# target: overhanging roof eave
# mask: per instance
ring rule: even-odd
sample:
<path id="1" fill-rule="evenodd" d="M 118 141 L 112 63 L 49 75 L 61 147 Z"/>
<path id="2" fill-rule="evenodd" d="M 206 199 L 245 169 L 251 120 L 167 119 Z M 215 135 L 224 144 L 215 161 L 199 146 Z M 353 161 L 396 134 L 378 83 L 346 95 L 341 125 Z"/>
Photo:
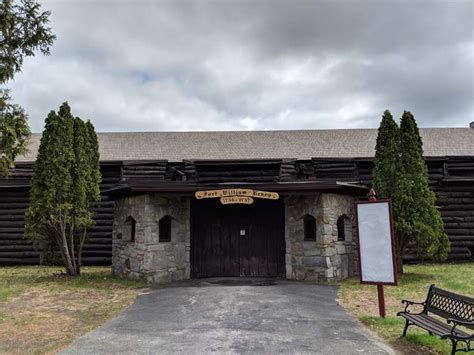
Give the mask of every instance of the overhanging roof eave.
<path id="1" fill-rule="evenodd" d="M 247 188 L 265 190 L 287 194 L 293 194 L 315 192 L 329 192 L 359 196 L 364 195 L 370 190 L 367 186 L 343 182 L 308 182 L 289 182 L 267 183 L 248 183 L 244 182 L 240 183 L 198 183 L 148 184 L 128 184 L 120 186 L 104 191 L 105 194 L 118 197 L 123 196 L 153 193 L 182 196 L 193 196 L 196 191 L 207 190 L 233 188 Z"/>

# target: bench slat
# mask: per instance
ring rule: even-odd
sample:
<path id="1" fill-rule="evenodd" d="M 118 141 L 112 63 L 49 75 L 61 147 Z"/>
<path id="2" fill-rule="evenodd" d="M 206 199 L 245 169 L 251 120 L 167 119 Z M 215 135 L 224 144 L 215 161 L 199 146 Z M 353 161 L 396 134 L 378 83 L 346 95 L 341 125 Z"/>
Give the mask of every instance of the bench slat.
<path id="1" fill-rule="evenodd" d="M 439 336 L 451 335 L 452 326 L 451 326 L 425 314 L 419 314 L 401 313 L 400 315 L 404 318 L 430 332 Z M 457 328 L 456 327 L 454 334 L 461 337 L 469 337 L 469 334 L 468 334 Z"/>
<path id="2" fill-rule="evenodd" d="M 407 305 L 404 311 L 396 314 L 406 319 L 405 327 L 403 333 L 405 337 L 408 326 L 412 324 L 417 326 L 431 333 L 439 336 L 443 338 L 450 338 L 452 342 L 452 355 L 458 351 L 457 346 L 458 342 L 462 341 L 466 343 L 466 349 L 462 351 L 471 351 L 470 343 L 474 338 L 474 334 L 469 334 L 458 327 L 474 329 L 474 303 L 474 299 L 468 296 L 461 295 L 435 287 L 435 285 L 431 285 L 424 306 L 423 312 L 418 314 L 409 313 L 407 310 L 411 303 L 405 302 Z M 448 323 L 428 315 L 433 314 L 446 320 L 450 319 L 467 322 L 468 324 L 461 323 L 453 331 L 454 324 Z"/>

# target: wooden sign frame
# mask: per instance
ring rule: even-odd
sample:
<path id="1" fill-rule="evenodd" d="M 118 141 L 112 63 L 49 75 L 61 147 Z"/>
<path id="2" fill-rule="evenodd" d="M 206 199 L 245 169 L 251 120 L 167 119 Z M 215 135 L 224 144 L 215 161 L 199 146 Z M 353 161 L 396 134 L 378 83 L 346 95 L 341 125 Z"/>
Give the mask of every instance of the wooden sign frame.
<path id="1" fill-rule="evenodd" d="M 376 285 L 389 285 L 396 286 L 398 283 L 397 277 L 396 258 L 396 244 L 394 236 L 393 219 L 392 205 L 391 200 L 387 199 L 381 200 L 358 201 L 355 203 L 356 227 L 358 238 L 357 248 L 358 250 L 358 261 L 360 284 Z M 389 226 L 390 236 L 391 255 L 392 261 L 391 265 L 393 269 L 393 282 L 381 281 L 376 281 L 372 280 L 368 281 L 363 279 L 362 265 L 363 265 L 362 255 L 361 248 L 361 238 L 359 218 L 359 206 L 367 204 L 387 204 L 388 208 L 389 216 L 388 216 L 390 227 Z"/>
<path id="2" fill-rule="evenodd" d="M 279 194 L 276 192 L 272 192 L 249 189 L 239 188 L 232 189 L 209 190 L 195 191 L 195 198 L 199 200 L 202 199 L 215 198 L 219 198 L 223 204 L 236 203 L 252 204 L 254 198 L 275 200 L 279 200 Z M 240 197 L 240 199 L 230 199 L 233 197 Z M 228 201 L 228 203 L 224 203 L 223 201 Z"/>

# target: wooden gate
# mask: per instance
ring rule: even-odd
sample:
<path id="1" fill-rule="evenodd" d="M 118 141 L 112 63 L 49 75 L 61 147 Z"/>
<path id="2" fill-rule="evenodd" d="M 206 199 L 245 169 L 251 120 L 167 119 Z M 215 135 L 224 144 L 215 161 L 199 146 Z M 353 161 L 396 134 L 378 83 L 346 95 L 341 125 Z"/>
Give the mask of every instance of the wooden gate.
<path id="1" fill-rule="evenodd" d="M 253 205 L 223 205 L 217 200 L 208 200 L 204 201 L 193 201 L 191 209 L 191 259 L 192 277 L 242 276 L 255 277 L 283 277 L 285 273 L 284 209 L 283 203 L 279 201 L 256 200 Z"/>

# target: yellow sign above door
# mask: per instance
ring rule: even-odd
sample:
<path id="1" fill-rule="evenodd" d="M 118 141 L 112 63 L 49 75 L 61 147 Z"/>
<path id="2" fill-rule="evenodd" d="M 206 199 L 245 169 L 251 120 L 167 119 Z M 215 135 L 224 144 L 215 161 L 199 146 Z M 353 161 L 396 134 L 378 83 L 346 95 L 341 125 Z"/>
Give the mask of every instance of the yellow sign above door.
<path id="1" fill-rule="evenodd" d="M 236 203 L 250 204 L 253 203 L 253 198 L 257 198 L 275 200 L 279 199 L 279 194 L 275 192 L 271 192 L 248 189 L 223 189 L 219 190 L 207 190 L 199 191 L 195 192 L 196 199 L 216 198 L 220 198 L 221 203 L 225 204 Z M 237 197 L 246 197 L 241 199 L 234 199 Z"/>

